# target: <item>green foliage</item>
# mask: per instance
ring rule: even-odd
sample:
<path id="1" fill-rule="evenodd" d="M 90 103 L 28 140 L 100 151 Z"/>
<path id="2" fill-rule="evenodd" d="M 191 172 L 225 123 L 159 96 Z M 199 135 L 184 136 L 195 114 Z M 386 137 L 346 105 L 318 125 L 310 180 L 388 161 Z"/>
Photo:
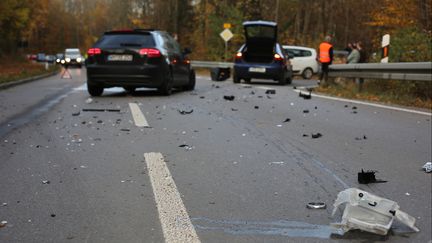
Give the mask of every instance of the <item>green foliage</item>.
<path id="1" fill-rule="evenodd" d="M 414 27 L 410 27 L 401 29 L 391 36 L 389 58 L 390 62 L 427 62 L 432 60 L 432 37 L 431 33 L 426 33 L 421 31 Z"/>

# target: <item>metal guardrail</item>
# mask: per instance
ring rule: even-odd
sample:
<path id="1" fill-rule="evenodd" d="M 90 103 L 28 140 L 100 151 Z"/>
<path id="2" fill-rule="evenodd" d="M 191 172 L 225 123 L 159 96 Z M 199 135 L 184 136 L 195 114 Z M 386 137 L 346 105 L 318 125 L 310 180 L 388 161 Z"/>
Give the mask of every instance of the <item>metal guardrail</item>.
<path id="1" fill-rule="evenodd" d="M 409 62 L 405 63 L 371 63 L 349 64 L 334 64 L 329 67 L 329 77 L 335 77 L 361 78 L 372 79 L 386 79 L 403 80 L 426 81 L 432 81 L 432 62 Z M 234 64 L 231 62 L 222 62 L 200 61 L 191 61 L 192 67 L 211 68 L 232 68 Z"/>
<path id="2" fill-rule="evenodd" d="M 369 79 L 387 79 L 402 80 L 425 81 L 432 81 L 432 62 L 409 62 L 405 63 L 371 63 L 349 64 L 334 64 L 329 67 L 329 76 L 333 77 L 366 78 Z"/>

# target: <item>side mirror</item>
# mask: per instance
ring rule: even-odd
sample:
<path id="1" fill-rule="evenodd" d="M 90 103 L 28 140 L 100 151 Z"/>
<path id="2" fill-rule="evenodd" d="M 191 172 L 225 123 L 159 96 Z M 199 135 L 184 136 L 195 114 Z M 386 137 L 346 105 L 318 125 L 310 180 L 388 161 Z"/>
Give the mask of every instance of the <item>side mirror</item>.
<path id="1" fill-rule="evenodd" d="M 183 53 L 185 55 L 193 53 L 192 52 L 190 48 L 184 48 Z"/>

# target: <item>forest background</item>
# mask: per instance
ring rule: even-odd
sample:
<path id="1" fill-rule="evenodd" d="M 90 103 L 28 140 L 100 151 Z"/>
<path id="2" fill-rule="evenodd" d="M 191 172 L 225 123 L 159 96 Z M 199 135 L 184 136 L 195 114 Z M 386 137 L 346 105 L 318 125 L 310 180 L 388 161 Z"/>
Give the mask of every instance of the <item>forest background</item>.
<path id="1" fill-rule="evenodd" d="M 317 48 L 325 35 L 331 35 L 336 50 L 343 50 L 349 42 L 361 41 L 367 54 L 369 62 L 379 62 L 381 39 L 384 34 L 391 34 L 389 62 L 419 62 L 432 60 L 432 0 L 213 0 L 0 0 L 0 57 L 39 53 L 53 54 L 63 52 L 65 48 L 78 47 L 84 52 L 101 36 L 104 31 L 115 29 L 150 28 L 162 29 L 177 35 L 181 45 L 193 49 L 191 59 L 222 61 L 224 56 L 224 42 L 219 35 L 223 28 L 223 23 L 230 23 L 234 37 L 229 42 L 229 53 L 231 58 L 244 41 L 242 22 L 248 20 L 268 20 L 277 22 L 279 42 L 285 44 L 306 46 Z M 431 84 L 413 82 L 409 85 L 393 82 L 396 87 L 428 99 L 432 97 Z"/>

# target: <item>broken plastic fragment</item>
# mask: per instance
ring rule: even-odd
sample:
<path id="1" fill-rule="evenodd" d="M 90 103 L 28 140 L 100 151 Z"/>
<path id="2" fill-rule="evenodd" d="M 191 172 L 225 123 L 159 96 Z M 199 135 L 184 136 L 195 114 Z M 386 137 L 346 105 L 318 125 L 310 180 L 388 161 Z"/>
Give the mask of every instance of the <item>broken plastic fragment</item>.
<path id="1" fill-rule="evenodd" d="M 291 119 L 289 118 L 287 118 L 282 122 L 287 123 L 285 122 L 290 122 Z"/>
<path id="2" fill-rule="evenodd" d="M 5 221 L 1 221 L 0 224 L 0 228 L 3 227 L 5 227 L 6 226 L 8 222 L 4 220 Z"/>
<path id="3" fill-rule="evenodd" d="M 392 224 L 394 219 L 395 218 L 416 232 L 420 231 L 415 225 L 415 218 L 400 210 L 399 209 L 399 205 L 395 202 L 369 193 L 356 188 L 349 188 L 339 193 L 334 203 L 334 208 L 332 214 L 333 216 L 341 204 L 346 204 L 342 217 L 341 223 L 332 223 L 331 226 L 341 231 L 343 235 L 347 231 L 354 229 L 357 229 L 381 235 L 386 235 Z"/>
<path id="4" fill-rule="evenodd" d="M 312 133 L 311 136 L 313 139 L 314 139 L 322 137 L 322 134 L 320 133 L 315 133 L 317 134 Z"/>
<path id="5" fill-rule="evenodd" d="M 266 90 L 265 94 L 276 94 L 276 90 L 272 89 L 267 89 L 269 90 Z"/>
<path id="6" fill-rule="evenodd" d="M 235 98 L 235 96 L 224 96 L 222 97 L 226 100 L 233 101 Z"/>
<path id="7" fill-rule="evenodd" d="M 326 204 L 322 202 L 311 202 L 309 203 L 305 206 L 309 209 L 326 209 Z"/>
<path id="8" fill-rule="evenodd" d="M 79 116 L 80 114 L 79 110 L 78 112 L 76 112 L 72 113 L 72 116 Z"/>
<path id="9" fill-rule="evenodd" d="M 424 163 L 426 164 L 422 166 L 424 167 L 422 167 L 425 172 L 427 173 L 431 173 L 432 171 L 432 162 L 426 162 L 428 163 Z"/>
<path id="10" fill-rule="evenodd" d="M 360 184 L 377 183 L 384 183 L 388 181 L 377 179 L 376 180 L 375 173 L 377 172 L 369 170 L 365 172 L 362 168 L 361 172 L 358 173 L 358 181 Z"/>
<path id="11" fill-rule="evenodd" d="M 193 109 L 189 110 L 191 111 L 182 110 L 178 110 L 178 112 L 182 115 L 190 114 L 193 113 Z"/>
<path id="12" fill-rule="evenodd" d="M 299 95 L 299 97 L 301 97 L 306 100 L 307 99 L 311 99 L 312 95 L 311 97 L 311 92 L 308 93 L 310 94 L 303 94 L 300 90 Z"/>
<path id="13" fill-rule="evenodd" d="M 50 184 L 50 181 L 48 180 L 43 180 L 42 183 L 45 184 Z"/>

